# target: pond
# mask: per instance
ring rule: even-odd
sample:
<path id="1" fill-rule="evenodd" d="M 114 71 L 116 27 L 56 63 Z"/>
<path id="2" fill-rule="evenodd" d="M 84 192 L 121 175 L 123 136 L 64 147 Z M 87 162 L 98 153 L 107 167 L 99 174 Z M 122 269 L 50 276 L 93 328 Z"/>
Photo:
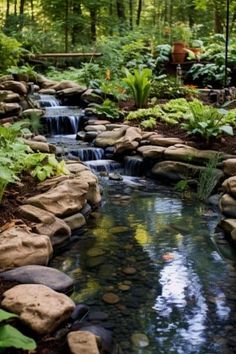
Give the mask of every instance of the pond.
<path id="1" fill-rule="evenodd" d="M 72 242 L 64 252 L 53 259 L 50 265 L 61 270 L 75 279 L 75 290 L 72 297 L 75 302 L 89 304 L 90 312 L 84 323 L 98 325 L 113 331 L 115 340 L 119 343 L 123 353 L 144 354 L 227 354 L 236 353 L 236 289 L 235 252 L 231 249 L 221 233 L 215 233 L 216 226 L 221 217 L 218 212 L 196 201 L 182 200 L 175 191 L 159 185 L 155 181 L 134 177 L 124 176 L 123 181 L 111 181 L 106 177 L 99 177 L 103 190 L 103 202 L 100 208 L 92 214 L 83 233 L 73 233 Z M 114 161 L 105 159 L 109 157 L 102 150 L 75 140 L 75 135 L 67 136 L 53 136 L 49 141 L 59 146 L 63 155 L 70 159 L 81 159 L 98 174 L 113 171 Z M 124 162 L 124 170 L 116 166 L 122 174 L 142 175 L 139 159 L 127 157 Z M 56 130 L 56 135 L 63 132 Z M 65 132 L 72 134 L 71 130 Z"/>
<path id="2" fill-rule="evenodd" d="M 234 260 L 235 256 L 220 234 L 215 234 L 215 228 L 220 216 L 213 210 L 196 202 L 183 201 L 174 191 L 167 191 L 151 181 L 128 177 L 122 182 L 109 181 L 106 177 L 100 180 L 103 187 L 103 203 L 100 209 L 93 214 L 89 220 L 87 228 L 83 234 L 74 235 L 74 241 L 64 253 L 57 256 L 52 260 L 51 265 L 63 271 L 75 279 L 76 287 L 72 297 L 76 303 L 87 303 L 90 307 L 90 323 L 101 323 L 103 327 L 113 330 L 114 336 L 124 353 L 152 354 L 189 353 L 233 353 L 236 344 L 234 326 L 236 319 L 234 315 L 236 300 L 236 273 L 233 266 L 234 262 L 224 259 L 223 254 Z M 116 295 L 116 303 L 110 304 L 107 300 L 111 294 Z"/>

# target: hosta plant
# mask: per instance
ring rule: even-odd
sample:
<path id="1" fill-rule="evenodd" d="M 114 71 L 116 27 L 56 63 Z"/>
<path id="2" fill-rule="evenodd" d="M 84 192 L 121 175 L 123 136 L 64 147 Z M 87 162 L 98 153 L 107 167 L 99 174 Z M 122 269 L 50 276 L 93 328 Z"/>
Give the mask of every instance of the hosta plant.
<path id="1" fill-rule="evenodd" d="M 138 108 L 142 108 L 146 106 L 150 92 L 151 86 L 151 80 L 152 72 L 151 70 L 147 68 L 141 69 L 134 69 L 134 74 L 133 74 L 126 68 L 125 67 L 125 72 L 126 76 L 127 77 L 122 80 L 126 83 L 130 90 L 133 96 L 135 102 L 135 106 Z"/>
<path id="2" fill-rule="evenodd" d="M 191 109 L 191 114 L 187 120 L 181 125 L 186 131 L 187 129 L 188 134 L 197 134 L 204 138 L 208 144 L 210 138 L 218 136 L 222 134 L 233 135 L 233 131 L 232 127 L 228 124 L 226 124 L 227 120 L 225 114 L 221 113 L 218 109 L 208 106 L 206 106 L 198 100 L 189 103 L 190 111 Z"/>
<path id="3" fill-rule="evenodd" d="M 1 309 L 0 310 L 0 352 L 4 352 L 4 349 L 13 347 L 15 348 L 33 351 L 36 348 L 36 344 L 34 340 L 24 335 L 10 324 L 8 324 L 8 321 L 12 320 L 13 318 L 17 318 L 18 316 L 12 313 L 7 312 Z"/>

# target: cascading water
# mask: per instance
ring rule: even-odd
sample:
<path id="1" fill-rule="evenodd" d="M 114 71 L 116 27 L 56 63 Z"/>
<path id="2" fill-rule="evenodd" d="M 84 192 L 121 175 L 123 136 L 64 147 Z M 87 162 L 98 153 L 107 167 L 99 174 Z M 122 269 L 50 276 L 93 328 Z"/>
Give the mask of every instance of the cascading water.
<path id="1" fill-rule="evenodd" d="M 144 173 L 144 165 L 143 158 L 139 156 L 126 156 L 124 162 L 125 162 L 124 167 L 124 173 L 129 176 L 142 176 Z"/>
<path id="2" fill-rule="evenodd" d="M 81 161 L 85 161 L 100 160 L 102 159 L 104 155 L 104 151 L 102 148 L 88 147 L 80 147 L 80 148 L 73 150 L 70 151 L 70 155 L 71 155 L 74 157 L 78 157 Z"/>
<path id="3" fill-rule="evenodd" d="M 94 172 L 105 172 L 109 173 L 115 171 L 116 171 L 122 168 L 122 165 L 119 163 L 113 160 L 96 160 L 92 161 L 86 161 L 85 164 Z"/>
<path id="4" fill-rule="evenodd" d="M 49 107 L 56 107 L 60 106 L 60 102 L 59 101 L 55 96 L 43 94 L 40 94 L 39 97 L 38 102 L 40 106 L 40 107 L 44 108 Z"/>
<path id="5" fill-rule="evenodd" d="M 79 131 L 81 118 L 83 116 L 83 112 L 80 108 L 76 107 L 70 107 L 58 106 L 54 105 L 56 106 L 51 106 L 46 108 L 44 117 L 45 123 L 47 130 L 47 134 L 51 136 L 58 135 L 66 135 L 75 134 Z"/>

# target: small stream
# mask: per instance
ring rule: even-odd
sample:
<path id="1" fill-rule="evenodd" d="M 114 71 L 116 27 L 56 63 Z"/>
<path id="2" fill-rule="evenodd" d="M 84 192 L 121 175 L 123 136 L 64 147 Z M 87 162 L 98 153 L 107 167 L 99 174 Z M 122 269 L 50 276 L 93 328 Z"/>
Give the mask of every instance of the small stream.
<path id="1" fill-rule="evenodd" d="M 225 354 L 236 353 L 236 272 L 234 267 L 236 259 L 235 253 L 229 246 L 220 233 L 216 233 L 215 229 L 220 217 L 217 211 L 194 201 L 184 201 L 172 190 L 168 190 L 154 181 L 138 177 L 125 177 L 123 181 L 111 181 L 106 177 L 100 177 L 100 182 L 103 188 L 103 202 L 100 208 L 92 214 L 83 233 L 74 233 L 72 242 L 62 254 L 55 256 L 50 265 L 61 270 L 75 279 L 75 290 L 71 297 L 76 303 L 87 303 L 90 307 L 89 324 L 99 324 L 112 331 L 124 354 L 183 354 Z M 60 136 L 59 140 L 65 148 L 69 147 L 70 152 L 79 148 L 73 139 Z M 110 304 L 104 301 L 104 295 L 110 293 L 118 295 L 117 304 Z M 91 159 L 91 151 L 78 153 L 78 157 L 87 156 L 83 159 Z M 95 156 L 92 161 L 100 160 L 103 156 L 100 151 L 99 159 Z M 58 142 L 57 138 L 51 138 L 52 143 Z"/>

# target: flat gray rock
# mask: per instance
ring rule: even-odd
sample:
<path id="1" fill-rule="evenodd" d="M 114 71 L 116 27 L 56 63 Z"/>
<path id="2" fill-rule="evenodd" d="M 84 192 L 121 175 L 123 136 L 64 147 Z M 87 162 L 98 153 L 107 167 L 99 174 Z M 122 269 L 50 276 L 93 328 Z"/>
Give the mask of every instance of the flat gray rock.
<path id="1" fill-rule="evenodd" d="M 44 285 L 58 292 L 64 293 L 68 293 L 73 289 L 74 281 L 70 277 L 56 269 L 51 268 L 37 265 L 30 265 L 28 266 L 24 266 L 8 271 L 1 273 L 1 277 L 6 280 L 11 281 L 15 281 L 22 284 L 39 284 Z"/>

